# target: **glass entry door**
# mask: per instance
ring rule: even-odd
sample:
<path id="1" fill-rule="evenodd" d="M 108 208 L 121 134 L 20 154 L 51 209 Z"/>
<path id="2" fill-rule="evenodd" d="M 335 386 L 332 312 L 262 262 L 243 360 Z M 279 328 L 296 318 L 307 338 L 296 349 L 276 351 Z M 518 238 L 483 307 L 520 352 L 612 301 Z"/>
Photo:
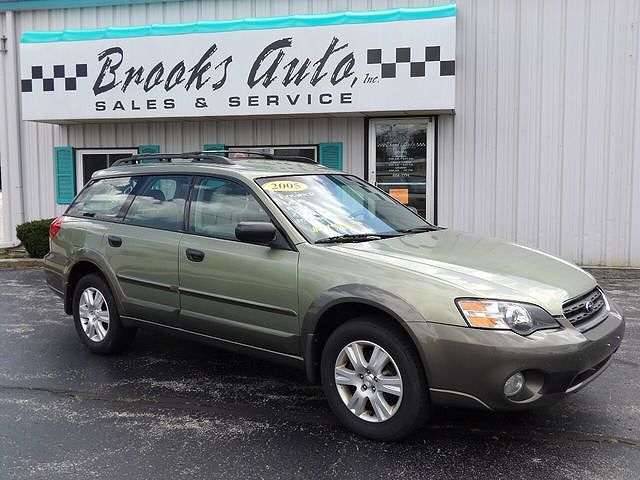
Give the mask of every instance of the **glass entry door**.
<path id="1" fill-rule="evenodd" d="M 434 189 L 435 185 L 434 172 L 434 157 L 435 143 L 433 118 L 411 119 L 371 120 L 369 134 L 369 181 L 388 193 L 400 202 L 417 210 L 419 214 L 429 221 L 434 221 Z"/>

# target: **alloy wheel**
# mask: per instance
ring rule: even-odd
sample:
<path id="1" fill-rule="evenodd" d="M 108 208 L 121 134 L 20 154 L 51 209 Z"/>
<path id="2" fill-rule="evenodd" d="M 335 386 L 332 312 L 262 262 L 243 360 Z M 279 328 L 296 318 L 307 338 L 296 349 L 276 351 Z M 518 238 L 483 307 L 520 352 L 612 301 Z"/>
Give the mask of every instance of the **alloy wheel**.
<path id="1" fill-rule="evenodd" d="M 87 337 L 94 342 L 101 342 L 106 336 L 109 329 L 110 317 L 108 305 L 102 293 L 97 289 L 93 287 L 88 287 L 82 292 L 79 302 L 79 315 L 81 325 Z"/>
<path id="2" fill-rule="evenodd" d="M 388 420 L 395 415 L 399 408 L 401 403 L 403 391 L 402 377 L 396 363 L 388 352 L 378 345 L 370 341 L 358 340 L 347 344 L 337 356 L 334 375 L 336 387 L 341 398 L 348 409 L 356 416 L 365 421 L 377 423 Z"/>

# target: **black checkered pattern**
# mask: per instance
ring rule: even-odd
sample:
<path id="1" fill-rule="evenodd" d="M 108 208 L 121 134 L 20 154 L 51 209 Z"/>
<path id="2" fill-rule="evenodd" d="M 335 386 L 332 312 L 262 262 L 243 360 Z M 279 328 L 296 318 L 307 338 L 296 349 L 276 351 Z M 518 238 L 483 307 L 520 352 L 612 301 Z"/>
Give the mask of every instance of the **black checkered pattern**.
<path id="1" fill-rule="evenodd" d="M 34 84 L 41 83 L 43 92 L 55 91 L 55 79 L 64 79 L 64 91 L 75 91 L 77 88 L 77 79 L 87 77 L 87 64 L 77 64 L 69 70 L 65 65 L 54 65 L 52 71 L 52 76 L 45 77 L 44 66 L 31 66 L 31 77 L 26 79 L 21 79 L 21 92 L 32 92 L 34 89 Z"/>
<path id="2" fill-rule="evenodd" d="M 426 65 L 431 62 L 439 62 L 440 76 L 451 76 L 455 75 L 455 60 L 442 60 L 440 53 L 440 46 L 426 46 L 424 50 L 424 56 L 421 51 L 418 55 L 412 56 L 412 47 L 405 47 L 395 48 L 395 62 L 382 62 L 382 49 L 367 49 L 367 63 L 371 65 L 376 64 L 381 65 L 381 78 L 396 78 L 396 68 L 398 64 L 405 63 L 409 64 L 410 77 L 426 77 Z"/>

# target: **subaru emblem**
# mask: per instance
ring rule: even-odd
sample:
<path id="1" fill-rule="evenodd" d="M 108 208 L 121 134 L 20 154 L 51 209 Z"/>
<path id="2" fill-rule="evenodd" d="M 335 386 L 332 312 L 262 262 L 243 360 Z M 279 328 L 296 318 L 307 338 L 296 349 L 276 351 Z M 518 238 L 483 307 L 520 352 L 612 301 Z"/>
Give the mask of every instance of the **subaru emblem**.
<path id="1" fill-rule="evenodd" d="M 595 305 L 593 301 L 590 300 L 585 303 L 585 309 L 588 313 L 592 312 L 595 308 Z"/>

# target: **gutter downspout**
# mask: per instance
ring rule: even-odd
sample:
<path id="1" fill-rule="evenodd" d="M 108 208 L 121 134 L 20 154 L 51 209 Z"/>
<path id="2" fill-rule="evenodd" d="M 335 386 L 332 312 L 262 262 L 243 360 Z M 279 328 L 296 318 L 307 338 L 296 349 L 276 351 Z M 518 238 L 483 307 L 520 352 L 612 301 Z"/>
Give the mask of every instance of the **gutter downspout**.
<path id="1" fill-rule="evenodd" d="M 1 54 L 4 67 L 3 77 L 0 81 L 1 86 L 3 83 L 2 102 L 4 106 L 4 128 L 0 128 L 0 157 L 3 169 L 3 191 L 4 241 L 17 245 L 17 239 L 15 233 L 15 227 L 24 222 L 24 200 L 21 147 L 21 125 L 19 79 L 18 70 L 18 44 L 16 34 L 14 12 L 9 10 L 4 13 L 5 26 L 4 30 L 7 38 L 6 46 L 7 52 Z"/>
<path id="2" fill-rule="evenodd" d="M 3 205 L 1 214 L 3 219 L 3 228 L 0 232 L 0 246 L 10 245 L 9 241 L 11 229 L 9 225 L 11 208 L 10 209 L 11 202 L 10 193 L 8 188 L 9 180 L 10 167 L 8 163 L 8 148 L 6 104 L 6 90 L 5 85 L 7 76 L 6 74 L 7 52 L 4 48 L 0 53 L 0 164 L 2 183 L 0 186 L 3 192 Z M 0 30 L 2 33 L 3 45 L 6 49 L 6 30 L 5 26 L 6 12 L 0 12 Z"/>

